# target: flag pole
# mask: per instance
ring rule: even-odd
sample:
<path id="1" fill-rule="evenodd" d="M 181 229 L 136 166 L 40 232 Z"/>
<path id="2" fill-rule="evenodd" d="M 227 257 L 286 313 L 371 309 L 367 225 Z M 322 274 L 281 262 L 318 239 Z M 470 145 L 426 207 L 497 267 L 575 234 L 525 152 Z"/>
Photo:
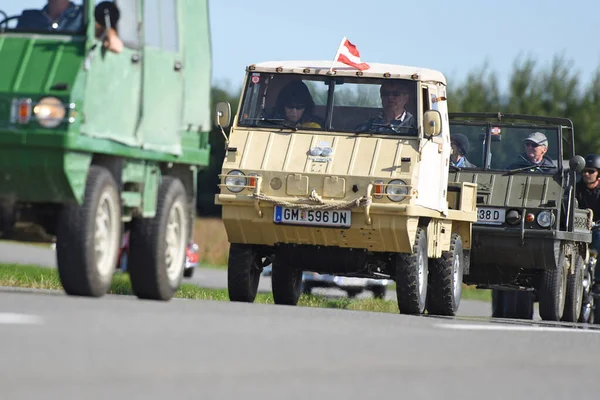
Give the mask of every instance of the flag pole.
<path id="1" fill-rule="evenodd" d="M 335 55 L 332 63 L 330 67 L 329 72 L 332 72 L 334 63 L 335 63 L 340 53 L 340 50 L 343 44 L 346 40 L 346 39 L 345 35 L 342 39 Z"/>

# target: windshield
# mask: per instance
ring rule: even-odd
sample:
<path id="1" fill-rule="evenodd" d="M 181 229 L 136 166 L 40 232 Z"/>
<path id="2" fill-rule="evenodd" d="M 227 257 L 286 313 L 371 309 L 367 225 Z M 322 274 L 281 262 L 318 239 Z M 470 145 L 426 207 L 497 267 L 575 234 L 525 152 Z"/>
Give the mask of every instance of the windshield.
<path id="1" fill-rule="evenodd" d="M 369 133 L 417 136 L 416 104 L 417 82 L 405 80 L 375 79 L 344 77 L 302 76 L 293 74 L 251 73 L 244 95 L 238 124 L 242 126 L 261 127 L 301 130 L 321 130 L 360 133 Z"/>
<path id="2" fill-rule="evenodd" d="M 518 172 L 555 173 L 560 158 L 559 137 L 559 128 L 544 126 L 520 126 L 496 124 L 490 125 L 485 123 L 479 124 L 469 124 L 458 122 L 451 122 L 450 127 L 452 148 L 451 163 L 455 166 L 467 169 L 487 169 Z M 486 151 L 489 143 L 489 152 Z"/>
<path id="3" fill-rule="evenodd" d="M 53 34 L 82 34 L 84 29 L 84 0 L 72 2 L 67 0 L 4 0 L 0 6 L 0 32 L 52 33 Z"/>

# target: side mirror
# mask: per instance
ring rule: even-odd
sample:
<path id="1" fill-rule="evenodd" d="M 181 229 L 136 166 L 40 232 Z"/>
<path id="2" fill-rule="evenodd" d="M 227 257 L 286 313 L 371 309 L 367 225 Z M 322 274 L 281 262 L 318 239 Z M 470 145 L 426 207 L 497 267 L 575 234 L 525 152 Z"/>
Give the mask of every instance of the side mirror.
<path id="1" fill-rule="evenodd" d="M 430 110 L 425 112 L 423 120 L 424 134 L 428 137 L 432 137 L 440 135 L 442 131 L 442 120 L 441 113 L 436 110 Z"/>
<path id="2" fill-rule="evenodd" d="M 113 1 L 103 1 L 96 5 L 94 12 L 95 21 L 100 25 L 105 28 L 115 28 L 120 18 L 120 12 L 119 10 Z"/>
<path id="3" fill-rule="evenodd" d="M 216 105 L 216 125 L 222 128 L 227 128 L 230 124 L 231 114 L 231 110 L 229 102 L 218 102 Z"/>
<path id="4" fill-rule="evenodd" d="M 585 160 L 582 156 L 576 155 L 569 161 L 569 165 L 570 169 L 576 171 L 577 173 L 581 173 L 585 167 Z"/>

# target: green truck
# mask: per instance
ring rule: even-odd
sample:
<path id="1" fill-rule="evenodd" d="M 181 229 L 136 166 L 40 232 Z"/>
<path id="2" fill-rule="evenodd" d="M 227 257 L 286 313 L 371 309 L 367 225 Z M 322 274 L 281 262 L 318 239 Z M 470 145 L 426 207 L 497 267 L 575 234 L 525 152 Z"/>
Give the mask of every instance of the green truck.
<path id="1" fill-rule="evenodd" d="M 26 0 L 4 6 L 17 5 L 18 10 L 0 10 L 0 230 L 6 239 L 36 227 L 56 240 L 57 266 L 63 288 L 70 295 L 100 297 L 108 291 L 117 266 L 119 250 L 124 233 L 130 232 L 129 270 L 133 291 L 140 298 L 167 300 L 172 297 L 182 281 L 186 247 L 192 238 L 195 215 L 198 170 L 207 166 L 209 157 L 211 54 L 207 0 L 128 0 L 96 2 L 85 0 L 80 4 L 58 0 L 45 2 Z M 123 47 L 114 52 L 105 44 L 111 32 L 117 34 Z M 67 8 L 56 21 L 49 18 L 51 11 L 66 4 Z"/>

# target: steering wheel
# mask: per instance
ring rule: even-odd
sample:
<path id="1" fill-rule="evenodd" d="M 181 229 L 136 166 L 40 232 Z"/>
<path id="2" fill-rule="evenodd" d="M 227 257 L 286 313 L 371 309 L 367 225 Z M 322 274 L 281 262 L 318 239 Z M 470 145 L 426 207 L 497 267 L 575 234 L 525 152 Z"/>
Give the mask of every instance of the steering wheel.
<path id="1" fill-rule="evenodd" d="M 13 20 L 18 20 L 19 16 L 13 16 L 9 17 L 4 11 L 0 10 L 0 15 L 3 19 L 0 19 L 0 31 L 5 31 L 8 27 L 8 23 Z"/>

